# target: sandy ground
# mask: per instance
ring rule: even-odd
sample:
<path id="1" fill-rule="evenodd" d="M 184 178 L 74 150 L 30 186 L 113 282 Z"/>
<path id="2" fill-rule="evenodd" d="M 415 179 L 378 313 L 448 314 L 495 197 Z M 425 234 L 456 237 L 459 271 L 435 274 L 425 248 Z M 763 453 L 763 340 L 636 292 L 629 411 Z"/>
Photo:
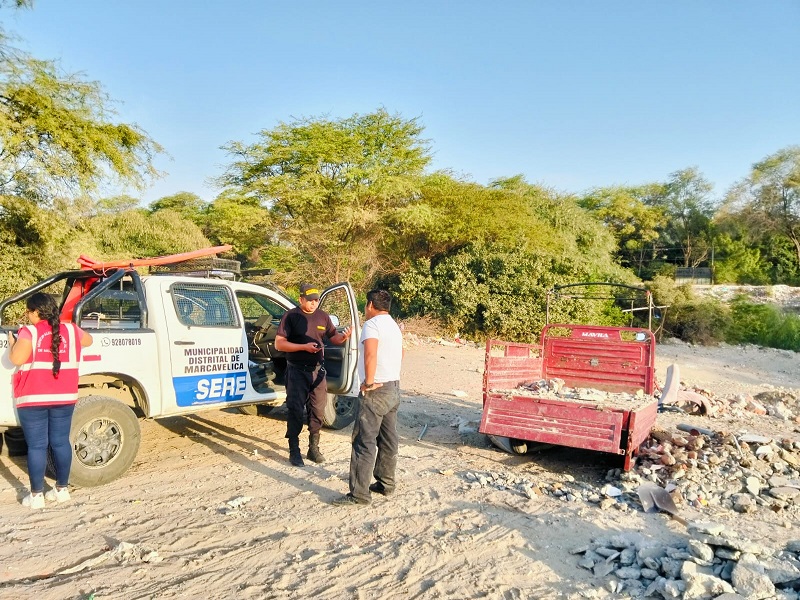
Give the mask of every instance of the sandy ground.
<path id="1" fill-rule="evenodd" d="M 135 464 L 123 477 L 98 489 L 73 489 L 71 502 L 33 512 L 19 504 L 27 483 L 24 459 L 0 456 L 0 540 L 0 598 L 73 599 L 205 598 L 209 599 L 334 598 L 567 598 L 598 585 L 589 571 L 575 567 L 577 558 L 569 552 L 606 533 L 631 532 L 666 541 L 686 535 L 683 527 L 662 514 L 605 510 L 586 502 L 563 502 L 549 495 L 530 499 L 514 491 L 471 485 L 467 473 L 498 473 L 545 481 L 569 479 L 597 486 L 620 460 L 605 454 L 555 448 L 520 456 L 506 455 L 488 444 L 484 436 L 469 430 L 480 419 L 483 348 L 420 343 L 408 347 L 403 371 L 400 428 L 399 488 L 393 497 L 376 496 L 367 508 L 336 508 L 329 503 L 347 490 L 351 429 L 324 432 L 322 447 L 329 460 L 322 466 L 290 467 L 284 442 L 285 410 L 278 409 L 268 416 L 249 416 L 230 410 L 142 423 L 142 444 Z M 800 354 L 738 347 L 697 348 L 677 343 L 657 347 L 658 376 L 662 382 L 667 364 L 678 363 L 684 381 L 722 393 L 762 391 L 774 387 L 800 387 Z M 739 514 L 706 515 L 687 508 L 687 518 L 727 518 L 754 540 L 797 537 L 797 523 Z M 730 427 L 800 438 L 797 426 L 765 415 L 734 423 L 681 415 L 681 419 L 706 427 Z M 677 416 L 659 415 L 659 426 L 671 427 Z"/>

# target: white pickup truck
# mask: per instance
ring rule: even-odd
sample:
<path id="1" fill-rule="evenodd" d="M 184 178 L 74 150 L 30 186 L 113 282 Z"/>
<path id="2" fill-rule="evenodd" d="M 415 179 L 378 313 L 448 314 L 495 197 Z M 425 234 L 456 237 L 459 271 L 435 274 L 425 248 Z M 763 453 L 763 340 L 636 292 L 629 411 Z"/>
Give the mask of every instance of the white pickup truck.
<path id="1" fill-rule="evenodd" d="M 71 483 L 80 486 L 97 486 L 115 479 L 127 470 L 135 458 L 140 442 L 139 417 L 158 418 L 236 406 L 249 414 L 265 413 L 285 400 L 284 379 L 286 356 L 274 348 L 275 332 L 283 314 L 296 303 L 275 286 L 237 282 L 238 262 L 206 258 L 200 267 L 190 262 L 175 263 L 141 276 L 133 266 L 61 272 L 0 303 L 0 353 L 0 430 L 19 426 L 10 385 L 14 368 L 8 357 L 6 331 L 16 331 L 26 298 L 39 290 L 53 295 L 61 307 L 62 321 L 74 321 L 94 337 L 92 346 L 85 348 L 80 368 L 80 399 L 75 410 L 70 437 L 74 448 Z M 338 430 L 354 421 L 357 404 L 358 385 L 356 369 L 358 348 L 359 318 L 353 289 L 346 283 L 339 283 L 322 292 L 320 307 L 330 314 L 337 328 L 353 327 L 353 334 L 344 346 L 325 345 L 324 356 L 329 395 L 325 424 Z"/>

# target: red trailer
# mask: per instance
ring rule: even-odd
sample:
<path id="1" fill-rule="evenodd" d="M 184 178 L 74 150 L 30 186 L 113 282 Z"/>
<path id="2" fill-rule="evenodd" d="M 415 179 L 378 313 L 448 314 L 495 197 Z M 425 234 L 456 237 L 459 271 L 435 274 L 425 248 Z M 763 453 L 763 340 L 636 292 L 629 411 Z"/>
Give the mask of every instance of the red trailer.
<path id="1" fill-rule="evenodd" d="M 528 442 L 538 442 L 599 451 L 623 455 L 625 471 L 632 467 L 632 458 L 655 424 L 659 400 L 653 396 L 655 384 L 655 338 L 648 327 L 616 327 L 568 324 L 548 324 L 542 331 L 539 345 L 487 340 L 483 389 L 483 412 L 479 431 L 490 436 L 499 447 L 515 453 L 525 453 Z M 520 387 L 539 380 L 556 381 L 569 393 L 537 395 Z"/>

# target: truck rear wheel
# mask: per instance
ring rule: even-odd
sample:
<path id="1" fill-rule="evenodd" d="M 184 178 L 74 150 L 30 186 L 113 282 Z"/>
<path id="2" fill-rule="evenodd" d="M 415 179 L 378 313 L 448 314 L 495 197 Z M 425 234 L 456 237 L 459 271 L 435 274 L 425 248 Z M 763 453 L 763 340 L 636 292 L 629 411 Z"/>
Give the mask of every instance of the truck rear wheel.
<path id="1" fill-rule="evenodd" d="M 93 487 L 107 483 L 121 476 L 132 464 L 138 451 L 141 437 L 139 422 L 133 411 L 126 405 L 112 398 L 103 396 L 86 396 L 77 403 L 73 416 L 70 437 L 74 452 L 70 476 L 70 484 L 83 487 Z M 54 472 L 52 461 L 48 460 L 50 471 Z"/>
<path id="2" fill-rule="evenodd" d="M 358 397 L 337 395 L 329 393 L 324 415 L 323 419 L 323 423 L 326 427 L 337 430 L 348 426 L 354 421 L 357 413 L 358 403 Z"/>

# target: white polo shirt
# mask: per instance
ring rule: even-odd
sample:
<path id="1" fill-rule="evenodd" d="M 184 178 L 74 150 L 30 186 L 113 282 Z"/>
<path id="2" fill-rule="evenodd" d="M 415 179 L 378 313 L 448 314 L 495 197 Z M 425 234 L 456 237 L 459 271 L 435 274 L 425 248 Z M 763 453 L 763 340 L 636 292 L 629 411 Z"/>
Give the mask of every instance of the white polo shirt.
<path id="1" fill-rule="evenodd" d="M 403 351 L 402 342 L 402 331 L 389 314 L 381 314 L 375 316 L 364 323 L 360 340 L 361 346 L 358 358 L 358 373 L 361 382 L 365 382 L 364 351 L 363 344 L 366 339 L 378 339 L 377 362 L 374 382 L 381 383 L 391 381 L 399 381 Z"/>

